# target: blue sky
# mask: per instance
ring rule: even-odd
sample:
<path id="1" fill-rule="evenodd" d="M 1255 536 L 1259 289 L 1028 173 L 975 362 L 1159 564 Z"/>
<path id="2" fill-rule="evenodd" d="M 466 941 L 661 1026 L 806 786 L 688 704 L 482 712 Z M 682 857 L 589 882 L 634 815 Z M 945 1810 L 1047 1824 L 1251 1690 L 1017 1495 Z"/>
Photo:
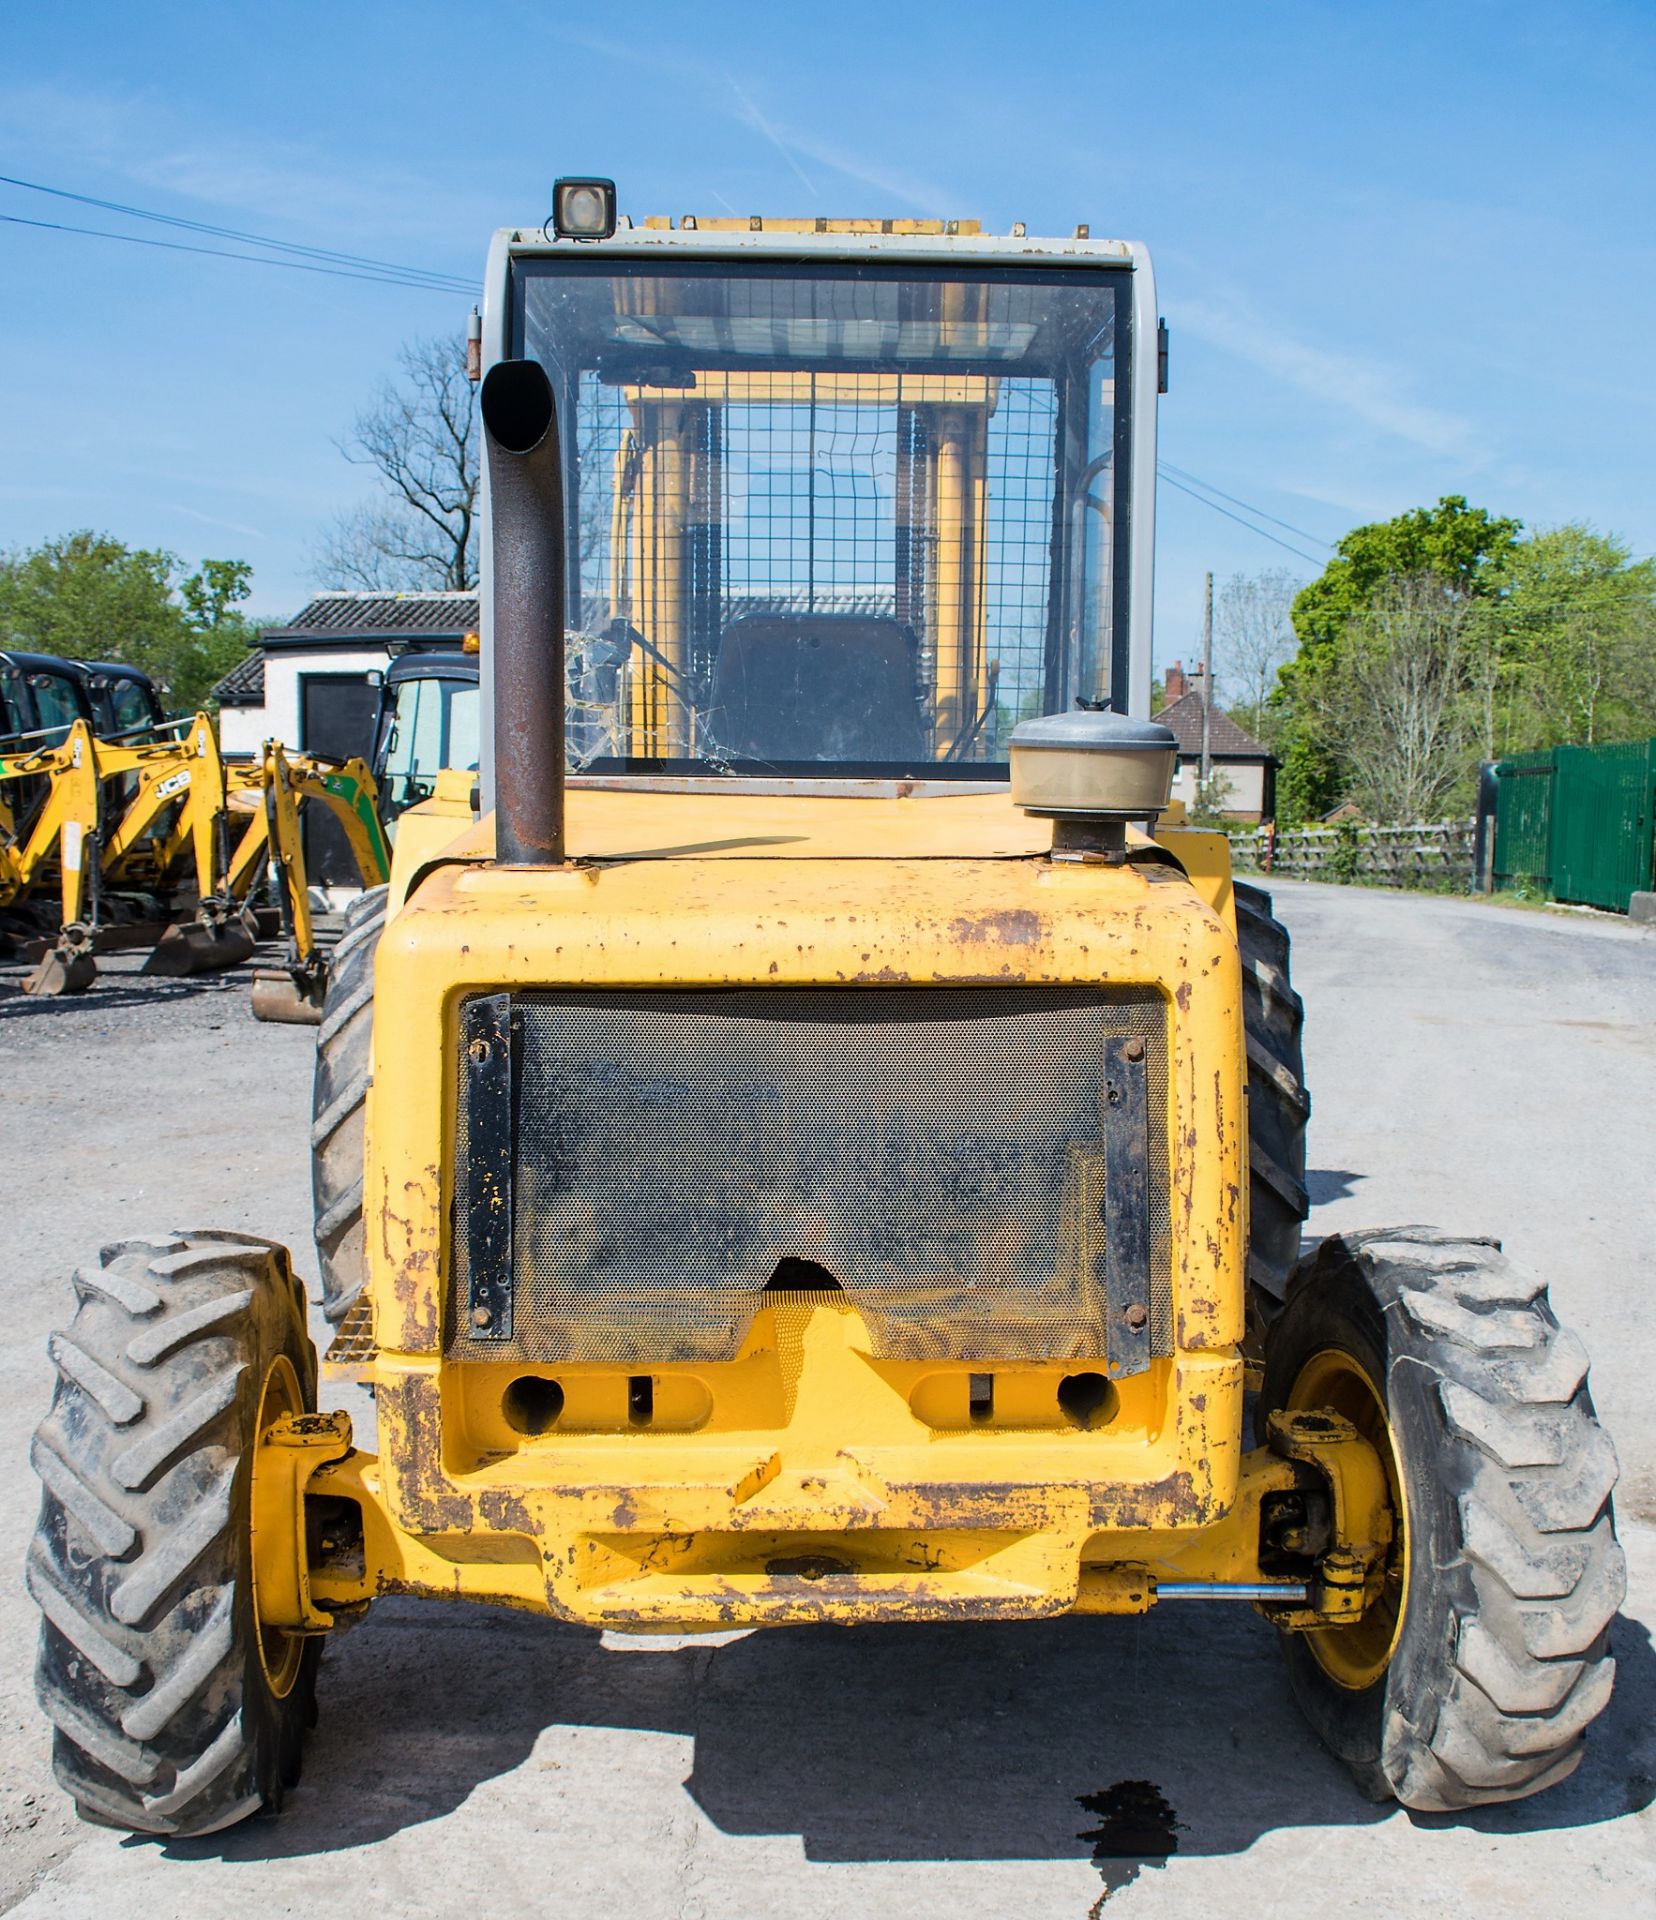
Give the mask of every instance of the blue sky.
<path id="1" fill-rule="evenodd" d="M 0 172 L 205 221 L 476 277 L 493 226 L 541 219 L 557 173 L 612 173 L 630 213 L 976 214 L 992 229 L 1067 233 L 1074 224 L 1151 243 L 1173 338 L 1173 390 L 1161 410 L 1163 458 L 1304 531 L 1281 536 L 1313 557 L 1351 525 L 1455 492 L 1539 526 L 1576 518 L 1656 549 L 1656 7 L 1648 0 L 1409 4 L 925 4 L 568 6 L 492 0 L 321 6 L 84 5 L 9 9 L 0 69 Z M 192 257 L 0 224 L 0 548 L 90 524 L 133 543 L 254 562 L 258 613 L 287 614 L 317 581 L 309 552 L 321 526 L 368 484 L 333 445 L 408 335 L 462 327 L 468 299 Z M 1204 572 L 1317 569 L 1165 486 L 1160 497 L 1158 657 L 1192 651 Z M 145 232 L 126 221 L 0 186 L 0 213 Z"/>

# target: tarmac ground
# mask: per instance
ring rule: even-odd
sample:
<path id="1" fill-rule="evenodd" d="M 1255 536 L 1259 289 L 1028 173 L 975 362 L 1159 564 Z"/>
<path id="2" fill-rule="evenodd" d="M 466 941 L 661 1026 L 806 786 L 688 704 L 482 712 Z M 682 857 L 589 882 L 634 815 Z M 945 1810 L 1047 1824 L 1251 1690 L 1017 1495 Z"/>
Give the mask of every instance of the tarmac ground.
<path id="1" fill-rule="evenodd" d="M 840 1916 L 1004 1920 L 1100 1915 L 1528 1916 L 1566 1909 L 1649 1920 L 1656 1898 L 1656 1305 L 1647 1291 L 1656 1239 L 1656 932 L 1599 917 L 1503 911 L 1483 903 L 1286 883 L 1275 889 L 1307 1003 L 1314 1231 L 1418 1221 L 1503 1236 L 1509 1253 L 1548 1276 L 1555 1308 L 1594 1354 L 1594 1395 L 1623 1462 L 1618 1507 L 1631 1591 L 1614 1633 L 1618 1688 L 1575 1777 L 1535 1800 L 1452 1819 L 1366 1803 L 1306 1731 L 1285 1691 L 1273 1631 L 1247 1607 L 1165 1605 L 1142 1619 L 1075 1619 L 1037 1625 L 816 1629 L 660 1641 L 598 1635 L 488 1609 L 389 1599 L 329 1648 L 304 1776 L 283 1813 L 199 1842 L 157 1844 L 80 1823 L 51 1778 L 47 1728 L 31 1696 L 37 1616 L 18 1578 L 37 1503 L 27 1440 L 51 1393 L 46 1335 L 69 1311 L 68 1275 L 102 1240 L 203 1224 L 284 1238 L 312 1280 L 307 1135 L 312 1030 L 254 1024 L 244 975 L 146 982 L 123 955 L 85 998 L 37 1004 L 14 993 L 20 968 L 0 968 L 7 1326 L 0 1361 L 0 1801 L 0 1914 L 146 1920 L 318 1910 L 447 1916 Z M 371 1435 L 372 1403 L 348 1386 L 332 1394 Z"/>

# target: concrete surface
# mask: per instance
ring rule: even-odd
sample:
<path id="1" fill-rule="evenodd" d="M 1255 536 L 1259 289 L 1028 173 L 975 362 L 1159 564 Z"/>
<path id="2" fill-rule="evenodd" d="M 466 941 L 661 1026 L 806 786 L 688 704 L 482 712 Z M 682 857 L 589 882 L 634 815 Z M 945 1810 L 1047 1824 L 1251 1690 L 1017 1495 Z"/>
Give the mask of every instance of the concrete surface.
<path id="1" fill-rule="evenodd" d="M 1555 1303 L 1595 1353 L 1594 1388 L 1625 1465 L 1620 1507 L 1632 1574 L 1616 1696 L 1575 1779 L 1538 1800 L 1456 1821 L 1366 1805 L 1303 1729 L 1282 1690 L 1272 1632 L 1247 1609 L 1169 1605 L 1147 1619 L 972 1629 L 804 1630 L 691 1644 L 621 1642 L 489 1611 L 390 1601 L 330 1650 L 305 1778 L 283 1814 L 199 1844 L 137 1842 L 76 1822 L 50 1779 L 47 1735 L 30 1696 L 35 1617 L 17 1577 L 36 1504 L 25 1445 L 50 1392 L 44 1337 L 66 1307 L 68 1270 L 103 1237 L 209 1222 L 286 1237 L 311 1272 L 305 1145 L 311 1032 L 252 1024 L 243 981 L 110 982 L 80 1002 L 1 1000 L 7 1336 L 0 1353 L 0 1646 L 0 1912 L 118 1920 L 327 1910 L 341 1914 L 795 1917 L 900 1913 L 907 1920 L 1017 1920 L 1095 1914 L 1492 1916 L 1656 1913 L 1656 1427 L 1655 1180 L 1650 1169 L 1656 1053 L 1656 934 L 1595 918 L 1508 912 L 1473 903 L 1284 884 L 1278 891 L 1310 1007 L 1315 1228 L 1417 1220 L 1505 1234 L 1509 1250 L 1550 1275 Z M 1089 1861 L 1100 1817 L 1080 1800 L 1136 1780 L 1169 1807 L 1176 1853 Z M 368 1401 L 348 1388 L 340 1398 L 371 1429 Z"/>

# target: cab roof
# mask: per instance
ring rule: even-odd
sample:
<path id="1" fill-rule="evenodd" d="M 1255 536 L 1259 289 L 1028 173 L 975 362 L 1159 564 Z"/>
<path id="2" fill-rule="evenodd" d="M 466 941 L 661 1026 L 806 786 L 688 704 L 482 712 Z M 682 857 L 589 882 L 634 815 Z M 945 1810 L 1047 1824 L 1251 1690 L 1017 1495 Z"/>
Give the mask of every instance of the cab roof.
<path id="1" fill-rule="evenodd" d="M 649 254 L 654 251 L 727 257 L 734 253 L 764 253 L 795 257 L 970 260 L 1003 265 L 1069 264 L 1079 266 L 1134 266 L 1147 257 L 1142 243 L 1093 236 L 1085 223 L 1068 236 L 1040 236 L 1027 233 L 1020 222 L 1008 236 L 985 234 L 976 219 L 903 220 L 684 216 L 650 216 L 636 226 L 624 215 L 614 234 L 604 239 L 559 238 L 545 225 L 499 229 L 496 240 L 515 255 Z"/>

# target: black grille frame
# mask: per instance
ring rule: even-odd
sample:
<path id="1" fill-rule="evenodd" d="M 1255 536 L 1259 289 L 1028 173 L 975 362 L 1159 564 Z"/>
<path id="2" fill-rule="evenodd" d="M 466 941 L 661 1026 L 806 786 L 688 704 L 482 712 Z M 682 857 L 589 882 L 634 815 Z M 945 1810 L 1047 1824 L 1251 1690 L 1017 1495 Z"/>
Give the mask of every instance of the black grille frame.
<path id="1" fill-rule="evenodd" d="M 1172 1348 L 1167 1003 L 1152 987 L 768 987 L 723 989 L 562 989 L 472 995 L 461 1003 L 445 1348 L 455 1360 L 644 1364 L 734 1358 L 780 1261 L 806 1260 L 828 1268 L 864 1317 L 876 1358 L 1103 1361 L 1113 1375 L 1135 1373 Z"/>

